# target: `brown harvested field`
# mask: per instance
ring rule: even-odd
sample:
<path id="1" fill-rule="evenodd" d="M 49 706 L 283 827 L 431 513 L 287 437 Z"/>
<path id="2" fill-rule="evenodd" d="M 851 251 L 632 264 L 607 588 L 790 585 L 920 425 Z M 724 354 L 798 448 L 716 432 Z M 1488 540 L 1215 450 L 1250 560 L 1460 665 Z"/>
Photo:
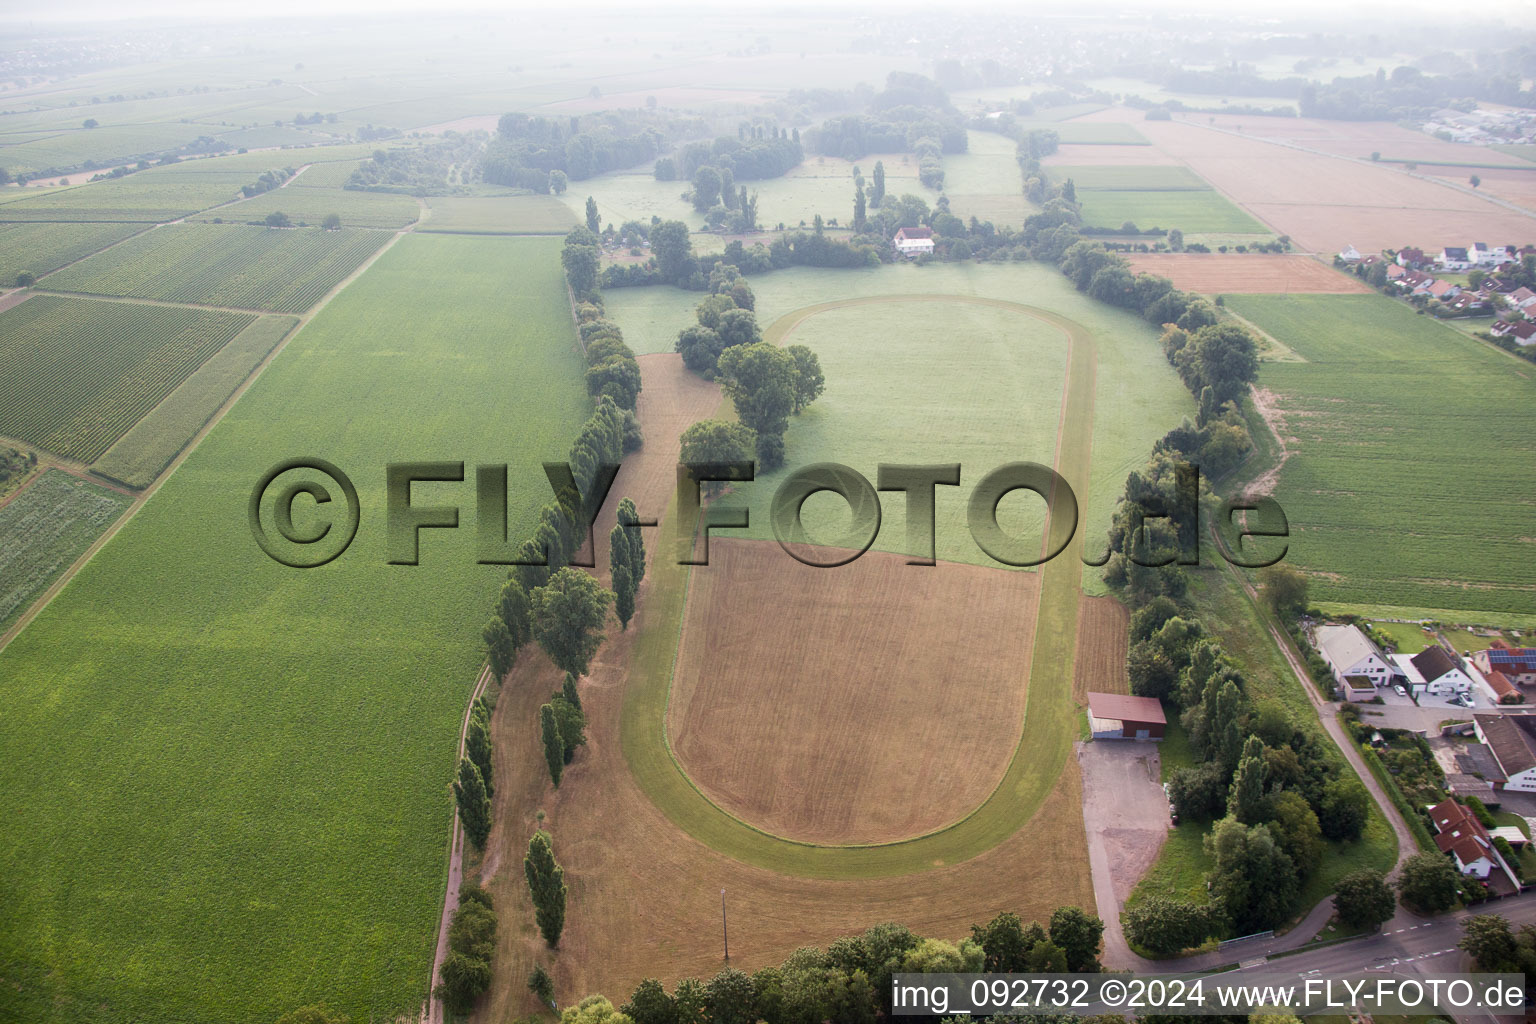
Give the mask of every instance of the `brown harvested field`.
<path id="1" fill-rule="evenodd" d="M 1126 664 L 1128 649 L 1128 612 L 1124 605 L 1114 597 L 1085 597 L 1080 600 L 1073 682 L 1073 699 L 1085 705 L 1089 692 L 1126 694 L 1130 692 Z"/>
<path id="2" fill-rule="evenodd" d="M 599 991 L 621 1003 L 645 977 L 658 977 L 670 986 L 683 977 L 709 978 L 721 968 L 720 889 L 728 890 L 732 965 L 750 971 L 781 961 L 800 945 L 823 945 L 882 921 L 900 921 L 921 934 L 955 939 L 1004 910 L 1042 921 L 1061 904 L 1094 908 L 1078 766 L 1070 759 L 1050 796 L 1028 826 L 980 857 L 913 875 L 859 880 L 808 879 L 781 875 L 725 857 L 680 831 L 643 793 L 630 775 L 619 741 L 623 697 L 629 680 L 631 646 L 641 629 L 675 629 L 674 623 L 651 621 L 649 575 L 639 591 L 637 617 L 627 632 L 613 626 L 580 689 L 588 720 L 587 739 L 556 790 L 547 779 L 537 724 L 538 708 L 559 685 L 560 674 L 537 649 L 525 651 L 503 686 L 493 721 L 496 811 L 482 872 L 500 910 L 495 984 L 476 1020 L 502 1022 L 541 1010 L 524 983 L 535 963 L 551 971 L 562 1006 Z M 638 411 L 647 440 L 641 456 L 627 461 L 612 493 L 632 495 L 643 515 L 665 515 L 681 428 L 715 412 L 719 389 L 687 374 L 676 355 L 640 356 L 644 385 Z M 541 825 L 549 830 L 570 891 L 565 929 L 558 952 L 548 950 L 536 930 L 521 863 L 530 834 Z M 612 501 L 599 524 L 612 522 Z"/>
<path id="3" fill-rule="evenodd" d="M 914 875 L 858 880 L 808 879 L 781 875 L 722 856 L 681 832 L 639 789 L 629 774 L 619 743 L 620 708 L 627 679 L 629 649 L 637 628 L 646 628 L 646 582 L 641 588 L 639 619 L 626 634 L 613 631 L 580 691 L 589 720 L 587 740 L 556 791 L 543 772 L 537 710 L 559 683 L 559 674 L 537 650 L 525 654 L 509 678 L 494 716 L 496 821 L 489 848 L 500 867 L 490 883 L 500 915 L 496 982 L 478 1021 L 508 1021 L 539 1010 L 524 981 L 536 963 L 544 964 L 555 979 L 559 1003 L 567 1006 L 589 993 L 604 993 L 619 1004 L 647 976 L 672 984 L 684 977 L 709 978 L 721 968 L 720 889 L 727 889 L 732 965 L 749 972 L 779 962 L 800 945 L 821 945 L 885 920 L 904 923 L 920 934 L 956 940 L 1005 909 L 1043 922 L 1058 905 L 1095 906 L 1088 864 L 1079 770 L 1070 758 L 1055 789 L 1029 824 L 1002 844 L 971 860 Z M 564 932 L 558 952 L 550 952 L 538 935 L 520 863 L 541 809 L 570 891 Z"/>
<path id="4" fill-rule="evenodd" d="M 1339 294 L 1369 293 L 1371 289 L 1360 279 L 1337 270 L 1309 256 L 1298 254 L 1162 253 L 1158 254 L 1131 254 L 1127 257 L 1133 270 L 1168 277 L 1177 288 L 1213 295 L 1222 293 Z"/>
<path id="5" fill-rule="evenodd" d="M 1309 252 L 1331 253 L 1351 244 L 1366 252 L 1413 243 L 1428 248 L 1480 238 L 1516 239 L 1536 234 L 1536 218 L 1494 204 L 1477 197 L 1403 172 L 1400 165 L 1374 164 L 1304 151 L 1255 137 L 1255 132 L 1276 130 L 1264 120 L 1225 116 L 1233 131 L 1212 130 L 1208 115 L 1191 115 L 1169 122 L 1144 122 L 1137 111 L 1113 108 L 1085 116 L 1086 120 L 1133 120 L 1155 149 L 1190 167 L 1218 190 Z"/>
<path id="6" fill-rule="evenodd" d="M 945 826 L 979 806 L 997 785 L 1017 744 L 1024 712 L 1039 574 L 945 563 L 934 567 L 908 566 L 903 555 L 871 552 L 843 567 L 828 569 L 804 566 L 771 541 L 717 540 L 710 545 L 710 565 L 693 568 L 668 717 L 672 746 L 683 768 L 712 801 L 749 824 L 785 838 L 833 844 L 868 844 L 908 838 Z"/>
<path id="7" fill-rule="evenodd" d="M 1531 170 L 1477 168 L 1421 167 L 1420 171 L 1457 185 L 1470 188 L 1469 177 L 1476 174 L 1480 180 L 1479 193 L 1487 193 L 1536 211 L 1536 164 L 1522 162 Z M 1523 244 L 1536 239 L 1536 221 L 1525 234 L 1505 241 Z"/>

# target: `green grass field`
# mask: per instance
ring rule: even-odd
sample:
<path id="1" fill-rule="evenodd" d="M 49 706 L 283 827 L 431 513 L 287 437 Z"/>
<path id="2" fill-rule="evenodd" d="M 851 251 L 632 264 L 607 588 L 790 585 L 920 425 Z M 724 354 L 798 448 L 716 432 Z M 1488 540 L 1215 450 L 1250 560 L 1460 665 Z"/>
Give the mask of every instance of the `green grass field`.
<path id="1" fill-rule="evenodd" d="M 0 633 L 4 632 L 123 512 L 132 501 L 127 496 L 93 484 L 59 470 L 48 470 L 0 509 Z"/>
<path id="2" fill-rule="evenodd" d="M 1313 600 L 1529 614 L 1536 581 L 1529 549 L 1531 514 L 1525 496 L 1536 491 L 1536 385 L 1523 369 L 1527 365 L 1383 296 L 1227 296 L 1228 306 L 1299 353 L 1307 362 L 1264 364 L 1259 383 L 1277 394 L 1290 454 L 1274 494 L 1286 510 L 1293 534 L 1288 561 L 1311 574 Z"/>
<path id="3" fill-rule="evenodd" d="M 127 224 L 76 223 L 64 224 L 51 223 L 47 224 L 0 224 L 0 286 L 12 286 L 21 272 L 28 271 L 38 276 L 48 273 L 107 247 L 143 229 L 143 225 Z"/>
<path id="4" fill-rule="evenodd" d="M 1084 222 L 1091 226 L 1115 228 L 1129 221 L 1144 230 L 1151 227 L 1176 228 L 1187 233 L 1225 232 L 1262 234 L 1267 232 L 1264 226 L 1214 190 L 1162 191 L 1128 191 L 1086 190 L 1078 195 Z"/>
<path id="5" fill-rule="evenodd" d="M 1047 168 L 1051 179 L 1057 182 L 1072 180 L 1076 190 L 1163 191 L 1209 190 L 1210 186 L 1187 167 L 1176 165 L 1057 165 Z"/>
<path id="6" fill-rule="evenodd" d="M 1089 549 L 1101 543 L 1128 473 L 1144 464 L 1154 442 L 1193 411 L 1192 399 L 1170 370 L 1157 341 L 1157 332 L 1143 320 L 1083 296 L 1054 268 L 1036 263 L 954 263 L 919 267 L 909 264 L 867 269 L 825 271 L 812 268 L 788 268 L 752 278 L 759 322 L 765 326 L 792 311 L 816 304 L 866 296 L 937 293 L 1022 301 L 1060 313 L 1093 332 L 1099 354 L 1090 489 L 1078 495 Z M 622 326 L 626 340 L 637 352 L 672 351 L 678 331 L 692 323 L 699 294 L 670 287 L 611 289 L 604 295 L 609 315 Z M 1090 594 L 1105 593 L 1097 570 L 1085 570 L 1082 583 Z M 793 458 L 796 430 L 811 412 L 792 423 L 786 442 Z"/>
<path id="7" fill-rule="evenodd" d="M 1059 328 L 1009 307 L 984 304 L 986 300 L 888 297 L 820 311 L 792 323 L 775 325 L 779 344 L 804 344 L 817 353 L 827 379 L 826 393 L 792 422 L 786 438 L 786 465 L 716 503 L 723 508 L 741 504 L 751 507 L 752 528 L 740 535 L 773 539 L 766 498 L 795 469 L 824 461 L 848 465 L 874 482 L 879 463 L 961 463 L 961 487 L 938 489 L 936 535 L 940 560 L 996 566 L 972 541 L 966 525 L 967 498 L 974 483 L 997 466 L 1020 459 L 1052 464 L 1067 361 L 1067 340 Z M 847 532 L 850 517 L 845 503 L 829 494 L 806 502 L 804 524 L 813 541 L 832 544 Z M 1044 518 L 1042 502 L 1016 494 L 1000 508 L 1000 520 L 1011 535 L 1039 538 Z M 899 496 L 885 501 L 876 549 L 906 553 L 906 510 Z"/>
<path id="8" fill-rule="evenodd" d="M 1015 153 L 1016 146 L 1012 140 L 994 133 L 970 131 L 968 135 L 968 153 L 944 156 L 945 185 L 944 193 L 949 197 L 951 212 L 963 219 L 975 216 L 980 220 L 1017 227 L 1036 209 L 1023 197 L 1023 178 Z"/>
<path id="9" fill-rule="evenodd" d="M 38 295 L 0 313 L 0 396 L 0 432 L 69 458 L 90 462 L 255 318 L 239 313 Z"/>
<path id="10" fill-rule="evenodd" d="M 426 200 L 431 213 L 418 230 L 430 232 L 505 234 L 565 234 L 578 223 L 578 218 L 566 203 L 554 196 L 529 195 L 502 197 L 439 197 Z"/>
<path id="11" fill-rule="evenodd" d="M 399 229 L 414 223 L 420 214 L 420 206 L 415 198 L 399 195 L 305 186 L 301 175 L 292 185 L 226 206 L 200 213 L 193 220 L 242 224 L 263 222 L 269 213 L 279 211 L 287 214 L 294 224 L 319 225 L 327 215 L 334 213 L 340 216 L 343 227 L 357 227 Z"/>
<path id="12" fill-rule="evenodd" d="M 148 486 L 261 362 L 298 324 L 296 317 L 268 316 L 259 318 L 218 351 L 130 429 L 92 465 L 92 471 L 137 489 Z"/>
<path id="13" fill-rule="evenodd" d="M 179 224 L 162 226 L 50 276 L 43 285 L 48 289 L 120 297 L 133 297 L 294 313 L 309 309 L 385 243 L 391 237 L 385 232 L 349 229 L 326 231 L 315 228 L 276 230 L 239 225 Z"/>
<path id="14" fill-rule="evenodd" d="M 384 466 L 392 461 L 438 459 L 509 465 L 513 531 L 526 531 L 549 492 L 539 462 L 563 457 L 589 409 L 559 265 L 559 240 L 406 237 L 313 319 L 143 508 L 0 656 L 0 813 L 0 1019 L 39 1021 L 191 1020 L 265 1024 L 296 1006 L 322 1000 L 360 1021 L 414 1016 L 425 997 L 442 897 L 458 727 L 483 654 L 479 633 L 505 569 L 475 564 L 474 483 L 417 485 L 416 500 L 464 508 L 461 530 L 423 532 L 419 567 L 385 565 Z M 361 528 L 349 551 L 321 569 L 293 570 L 266 558 L 253 541 L 244 508 L 252 485 L 275 462 L 304 455 L 327 458 L 353 477 L 361 494 Z"/>

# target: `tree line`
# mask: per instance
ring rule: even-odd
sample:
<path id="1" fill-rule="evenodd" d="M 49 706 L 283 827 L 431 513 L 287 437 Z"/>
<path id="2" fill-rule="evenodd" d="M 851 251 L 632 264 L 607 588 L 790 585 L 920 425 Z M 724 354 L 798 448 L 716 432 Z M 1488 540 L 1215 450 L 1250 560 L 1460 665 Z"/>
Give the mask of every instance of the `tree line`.
<path id="1" fill-rule="evenodd" d="M 944 182 L 942 158 L 945 153 L 964 153 L 969 149 L 965 120 L 953 106 L 943 88 L 932 79 L 911 72 L 891 72 L 884 90 L 870 98 L 868 113 L 831 118 L 810 133 L 814 150 L 823 154 L 855 160 L 871 152 L 910 152 L 918 158 L 919 181 L 927 188 L 942 189 Z"/>
<path id="2" fill-rule="evenodd" d="M 1075 906 L 1056 909 L 1046 924 L 1022 921 L 1016 913 L 1001 913 L 957 942 L 918 935 L 905 925 L 880 923 L 859 934 L 838 938 L 825 949 L 809 946 L 797 950 L 779 964 L 749 974 L 729 965 L 708 981 L 684 977 L 669 992 L 657 978 L 644 979 L 619 1008 L 602 995 L 589 995 L 563 1012 L 561 1024 L 870 1024 L 891 1014 L 891 977 L 897 973 L 1020 973 L 1030 971 L 1098 973 L 1103 922 Z"/>
<path id="3" fill-rule="evenodd" d="M 608 171 L 639 165 L 658 157 L 674 140 L 704 133 L 703 120 L 647 110 L 611 110 L 562 118 L 549 118 L 513 112 L 500 117 L 497 134 L 491 141 L 480 161 L 480 177 L 491 183 L 528 188 L 541 194 L 549 191 L 552 172 L 559 171 L 569 180 L 580 181 Z"/>
<path id="4" fill-rule="evenodd" d="M 691 180 L 699 167 L 710 166 L 721 172 L 730 172 L 737 181 L 767 179 L 781 176 L 803 162 L 804 152 L 798 128 L 786 129 L 770 123 L 744 123 L 740 125 L 736 136 L 719 136 L 711 142 L 689 142 L 672 155 L 657 159 L 653 174 L 658 181 Z"/>

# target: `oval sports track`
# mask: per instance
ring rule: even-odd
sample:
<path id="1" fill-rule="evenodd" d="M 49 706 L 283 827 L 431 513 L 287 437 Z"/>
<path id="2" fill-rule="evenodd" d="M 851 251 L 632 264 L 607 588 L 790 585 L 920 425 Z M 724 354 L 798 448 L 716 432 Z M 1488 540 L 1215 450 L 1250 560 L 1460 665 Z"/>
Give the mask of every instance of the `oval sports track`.
<path id="1" fill-rule="evenodd" d="M 981 805 L 950 824 L 925 834 L 888 843 L 853 845 L 812 843 L 771 834 L 731 815 L 708 799 L 679 764 L 666 735 L 667 715 L 689 580 L 688 567 L 676 565 L 677 522 L 669 510 L 656 539 L 655 584 L 650 596 L 659 620 L 671 628 L 651 628 L 636 637 L 630 681 L 622 703 L 621 736 L 624 758 L 641 790 L 679 829 L 724 855 L 775 872 L 813 878 L 868 878 L 907 874 L 970 859 L 992 848 L 1028 824 L 1057 781 L 1075 739 L 1077 715 L 1071 699 L 1072 670 L 1081 575 L 1082 532 L 1079 528 L 1062 554 L 1043 567 L 1025 713 L 1018 742 L 1000 781 Z M 1096 352 L 1092 334 L 1079 324 L 1046 310 L 1003 300 L 967 296 L 914 294 L 860 298 L 805 307 L 777 319 L 764 336 L 781 345 L 801 323 L 823 311 L 860 304 L 915 302 L 973 303 L 1013 310 L 1058 328 L 1067 347 L 1067 371 L 1058 423 L 1055 468 L 1080 495 L 1086 493 L 1092 434 Z"/>

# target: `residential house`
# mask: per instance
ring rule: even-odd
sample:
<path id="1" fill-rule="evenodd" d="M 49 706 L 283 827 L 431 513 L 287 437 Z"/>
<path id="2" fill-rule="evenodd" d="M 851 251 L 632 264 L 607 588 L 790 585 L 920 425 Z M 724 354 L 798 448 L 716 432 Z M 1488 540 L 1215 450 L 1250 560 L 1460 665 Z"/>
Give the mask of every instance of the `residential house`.
<path id="1" fill-rule="evenodd" d="M 1429 808 L 1429 814 L 1437 830 L 1435 841 L 1439 849 L 1453 858 L 1460 873 L 1486 880 L 1495 867 L 1501 866 L 1499 856 L 1486 829 L 1471 811 L 1453 799 L 1447 799 Z"/>
<path id="2" fill-rule="evenodd" d="M 1397 265 L 1405 269 L 1416 270 L 1430 262 L 1423 250 L 1416 248 L 1406 248 L 1399 250 L 1396 259 Z"/>
<path id="3" fill-rule="evenodd" d="M 1401 278 L 1408 272 L 1401 266 L 1396 263 L 1390 263 L 1386 269 L 1386 275 L 1389 282 L 1394 282 Z"/>
<path id="4" fill-rule="evenodd" d="M 1426 292 L 1430 296 L 1443 302 L 1456 297 L 1461 291 L 1460 285 L 1441 280 L 1436 280 L 1427 287 Z"/>
<path id="5" fill-rule="evenodd" d="M 1346 677 L 1363 677 L 1376 688 L 1390 683 L 1393 671 L 1385 654 L 1355 625 L 1323 625 L 1316 629 L 1315 646 L 1333 671 L 1336 680 L 1342 685 Z"/>
<path id="6" fill-rule="evenodd" d="M 1469 269 L 1473 265 L 1466 248 L 1446 246 L 1436 258 L 1436 263 L 1445 270 L 1456 271 Z"/>
<path id="7" fill-rule="evenodd" d="M 1352 245 L 1346 245 L 1338 254 L 1338 258 L 1342 261 L 1350 263 L 1356 263 L 1362 260 L 1362 254 Z"/>
<path id="8" fill-rule="evenodd" d="M 1490 246 L 1482 242 L 1474 242 L 1467 250 L 1473 264 L 1482 267 L 1492 267 L 1515 261 L 1515 257 L 1506 246 Z"/>
<path id="9" fill-rule="evenodd" d="M 1511 321 L 1500 320 L 1490 327 L 1490 333 L 1496 337 L 1511 337 L 1519 344 L 1525 347 L 1536 343 L 1536 324 L 1524 319 Z"/>
<path id="10" fill-rule="evenodd" d="M 1463 291 L 1444 303 L 1450 309 L 1459 313 L 1472 314 L 1489 311 L 1489 304 L 1483 296 L 1475 292 Z"/>
<path id="11" fill-rule="evenodd" d="M 1525 310 L 1536 304 L 1536 293 L 1526 287 L 1521 287 L 1507 294 L 1506 301 L 1511 307 L 1520 310 Z"/>
<path id="12" fill-rule="evenodd" d="M 897 253 L 910 258 L 920 254 L 932 254 L 935 246 L 932 230 L 926 227 L 902 227 L 894 236 L 893 245 Z"/>
<path id="13" fill-rule="evenodd" d="M 1485 674 L 1496 671 L 1501 673 L 1516 685 L 1536 685 L 1536 648 L 1512 648 L 1495 646 L 1491 649 L 1475 652 L 1471 656 L 1472 663 Z"/>
<path id="14" fill-rule="evenodd" d="M 1435 279 L 1427 273 L 1417 270 L 1407 270 L 1397 282 L 1397 286 L 1407 291 L 1417 293 L 1420 288 L 1425 288 L 1434 283 Z"/>
<path id="15" fill-rule="evenodd" d="M 1473 716 L 1475 730 L 1478 740 L 1487 746 L 1503 775 L 1503 779 L 1490 779 L 1496 789 L 1526 792 L 1536 791 L 1536 719 L 1526 714 L 1511 713 L 1507 714 L 1477 714 Z"/>
<path id="16" fill-rule="evenodd" d="M 1425 695 L 1441 697 L 1469 693 L 1473 681 L 1459 666 L 1450 654 L 1437 645 L 1433 645 L 1412 657 L 1400 653 L 1392 658 L 1413 696 L 1417 697 Z"/>

